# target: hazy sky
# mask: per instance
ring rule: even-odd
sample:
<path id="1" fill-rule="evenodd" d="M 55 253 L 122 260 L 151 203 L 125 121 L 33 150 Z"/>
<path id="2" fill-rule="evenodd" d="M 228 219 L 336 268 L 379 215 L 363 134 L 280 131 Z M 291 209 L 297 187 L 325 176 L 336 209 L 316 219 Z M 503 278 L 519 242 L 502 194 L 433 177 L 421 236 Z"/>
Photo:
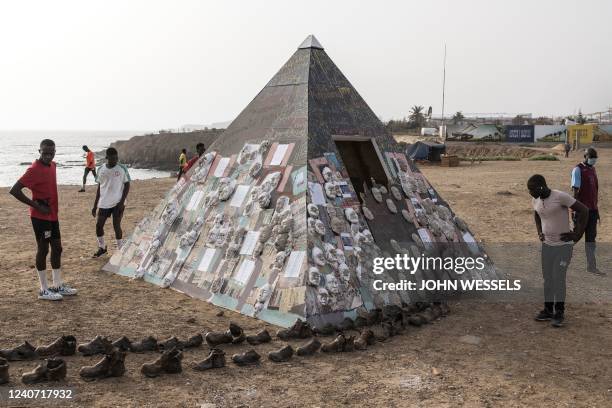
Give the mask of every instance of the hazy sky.
<path id="1" fill-rule="evenodd" d="M 612 102 L 612 0 L 554 1 L 543 0 L 433 1 L 314 1 L 190 1 L 0 1 L 0 129 L 155 129 L 230 120 L 235 117 L 288 59 L 307 34 L 314 33 L 334 61 L 378 115 L 385 119 L 405 116 L 412 104 L 431 105 L 435 114 L 441 111 L 443 42 L 448 46 L 446 112 L 532 112 L 536 114 L 572 114 L 580 108 L 587 113 L 606 109 Z"/>

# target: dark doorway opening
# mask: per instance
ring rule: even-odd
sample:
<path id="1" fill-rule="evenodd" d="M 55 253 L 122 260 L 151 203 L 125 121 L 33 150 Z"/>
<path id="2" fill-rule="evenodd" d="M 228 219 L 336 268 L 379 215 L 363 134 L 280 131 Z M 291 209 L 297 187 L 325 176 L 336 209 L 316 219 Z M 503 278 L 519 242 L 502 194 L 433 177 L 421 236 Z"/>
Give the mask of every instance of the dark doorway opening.
<path id="1" fill-rule="evenodd" d="M 385 185 L 387 188 L 388 180 L 382 164 L 372 142 L 370 141 L 357 141 L 335 140 L 336 145 L 354 188 L 356 189 L 357 193 L 364 193 L 364 183 L 369 188 L 373 188 L 372 177 L 378 185 Z"/>

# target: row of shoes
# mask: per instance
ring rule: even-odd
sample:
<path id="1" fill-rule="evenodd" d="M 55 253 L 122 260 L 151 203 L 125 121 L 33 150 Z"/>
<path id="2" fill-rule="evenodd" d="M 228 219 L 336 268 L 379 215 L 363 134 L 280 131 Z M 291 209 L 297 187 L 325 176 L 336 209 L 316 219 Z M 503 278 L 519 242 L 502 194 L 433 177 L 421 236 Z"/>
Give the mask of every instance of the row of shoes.
<path id="1" fill-rule="evenodd" d="M 77 346 L 75 336 L 62 336 L 47 346 L 34 347 L 26 341 L 21 345 L 11 349 L 0 349 L 0 384 L 8 381 L 8 361 L 27 360 L 43 357 L 50 357 L 32 371 L 23 375 L 22 380 L 26 384 L 64 379 L 66 374 L 66 362 L 56 356 L 73 356 L 77 351 L 86 356 L 104 354 L 103 358 L 95 365 L 82 367 L 78 374 L 85 380 L 122 376 L 125 371 L 124 363 L 126 352 L 135 352 L 158 351 L 163 354 L 153 362 L 143 364 L 141 371 L 146 377 L 155 377 L 164 373 L 178 373 L 182 371 L 182 350 L 201 346 L 204 340 L 211 349 L 207 358 L 192 365 L 193 370 L 202 371 L 225 366 L 225 352 L 217 347 L 223 344 L 240 344 L 245 341 L 251 345 L 257 345 L 270 342 L 272 338 L 266 328 L 253 335 L 247 336 L 242 328 L 234 323 L 230 323 L 228 331 L 210 331 L 204 336 L 197 334 L 183 342 L 174 336 L 159 342 L 153 337 L 149 336 L 138 342 L 133 342 L 124 336 L 112 342 L 101 336 L 96 336 L 92 341 Z M 268 352 L 268 359 L 273 362 L 287 362 L 295 353 L 299 356 L 309 356 L 320 350 L 327 353 L 344 352 L 366 349 L 377 341 L 383 341 L 402 332 L 408 326 L 420 326 L 447 315 L 451 311 L 446 303 L 417 303 L 413 305 L 389 306 L 364 313 L 355 319 L 346 318 L 337 326 L 328 324 L 319 329 L 314 329 L 306 322 L 299 319 L 290 328 L 278 330 L 277 335 L 281 340 L 304 339 L 315 336 L 337 335 L 333 341 L 323 344 L 315 337 L 295 350 L 288 344 L 275 351 Z M 239 366 L 259 364 L 261 357 L 253 348 L 243 353 L 232 355 L 232 361 Z M 372 330 L 363 327 L 381 324 L 382 335 L 377 337 Z M 349 336 L 344 333 L 362 328 L 358 336 Z"/>

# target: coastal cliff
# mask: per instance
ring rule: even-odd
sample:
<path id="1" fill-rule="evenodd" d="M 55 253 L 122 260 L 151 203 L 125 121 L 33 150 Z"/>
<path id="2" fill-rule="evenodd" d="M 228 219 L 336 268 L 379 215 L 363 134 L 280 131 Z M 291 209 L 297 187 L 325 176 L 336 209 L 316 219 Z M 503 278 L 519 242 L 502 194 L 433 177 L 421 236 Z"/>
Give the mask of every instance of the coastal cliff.
<path id="1" fill-rule="evenodd" d="M 225 129 L 214 129 L 212 130 L 200 130 L 191 132 L 175 133 L 165 133 L 135 136 L 128 140 L 114 142 L 110 145 L 118 150 L 121 162 L 125 163 L 133 167 L 144 168 L 148 168 L 160 170 L 178 170 L 178 158 L 182 148 L 186 148 L 188 158 L 195 156 L 195 145 L 200 142 L 204 143 L 207 148 Z"/>

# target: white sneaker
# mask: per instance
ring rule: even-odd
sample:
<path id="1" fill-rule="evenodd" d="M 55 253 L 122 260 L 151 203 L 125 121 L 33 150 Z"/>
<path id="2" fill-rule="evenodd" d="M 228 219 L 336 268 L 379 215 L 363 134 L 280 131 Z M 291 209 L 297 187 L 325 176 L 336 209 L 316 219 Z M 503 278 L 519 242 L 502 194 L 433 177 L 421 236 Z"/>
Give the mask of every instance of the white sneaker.
<path id="1" fill-rule="evenodd" d="M 64 283 L 64 284 L 60 285 L 62 286 L 49 288 L 49 291 L 60 295 L 61 296 L 71 296 L 76 295 L 78 291 L 75 289 Z"/>
<path id="2" fill-rule="evenodd" d="M 47 300 L 56 301 L 61 300 L 64 298 L 63 297 L 60 293 L 51 291 L 49 290 L 40 290 L 39 292 L 38 299 L 41 300 Z"/>

